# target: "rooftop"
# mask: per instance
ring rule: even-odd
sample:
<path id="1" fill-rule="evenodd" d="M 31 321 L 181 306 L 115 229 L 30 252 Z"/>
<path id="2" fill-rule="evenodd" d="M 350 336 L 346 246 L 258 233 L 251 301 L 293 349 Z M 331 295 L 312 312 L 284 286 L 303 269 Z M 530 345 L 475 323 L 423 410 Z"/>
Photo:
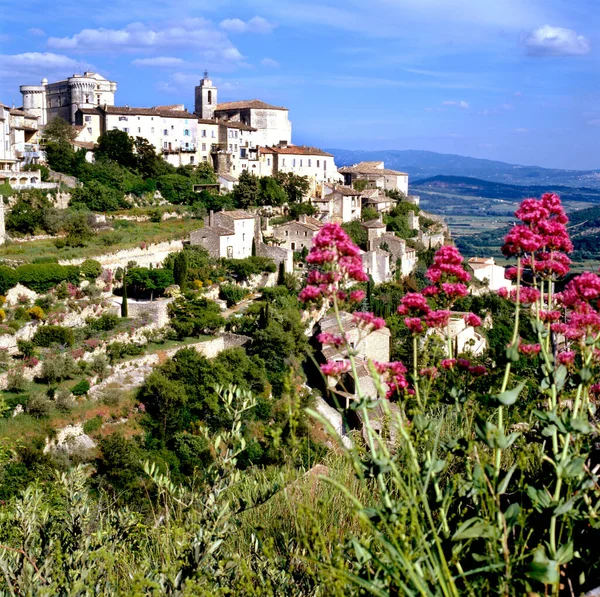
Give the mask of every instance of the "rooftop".
<path id="1" fill-rule="evenodd" d="M 228 128 L 250 131 L 256 131 L 257 129 L 251 126 L 241 122 L 237 121 L 230 121 L 222 120 L 217 122 L 217 124 L 222 125 Z"/>
<path id="2" fill-rule="evenodd" d="M 343 196 L 361 196 L 362 194 L 361 192 L 356 190 L 351 187 L 343 185 L 337 185 L 330 187 L 333 193 L 337 193 Z"/>
<path id="3" fill-rule="evenodd" d="M 361 226 L 368 229 L 371 228 L 386 228 L 386 226 L 383 222 L 378 219 L 374 219 L 366 222 L 362 222 Z"/>
<path id="4" fill-rule="evenodd" d="M 352 166 L 341 167 L 338 172 L 345 173 L 368 174 L 397 175 L 409 176 L 407 173 L 383 168 L 384 162 L 361 162 Z"/>
<path id="5" fill-rule="evenodd" d="M 256 100 L 246 100 L 222 103 L 217 105 L 216 111 L 239 110 L 242 109 L 257 109 L 280 110 L 287 111 L 287 108 L 270 105 L 262 101 L 254 99 Z"/>
<path id="6" fill-rule="evenodd" d="M 312 156 L 312 155 L 329 157 L 333 157 L 333 155 L 315 147 L 301 146 L 289 145 L 285 147 L 272 146 L 274 147 L 261 147 L 259 151 L 263 154 L 299 155 L 307 155 Z"/>
<path id="7" fill-rule="evenodd" d="M 162 107 L 140 108 L 128 106 L 106 106 L 101 107 L 103 111 L 108 114 L 121 115 L 158 116 L 168 118 L 177 118 L 196 119 L 196 116 L 184 110 L 173 110 Z"/>
<path id="8" fill-rule="evenodd" d="M 254 215 L 248 212 L 241 210 L 233 210 L 229 211 L 225 211 L 217 212 L 215 215 L 221 214 L 229 217 L 235 220 L 248 219 L 254 219 Z"/>

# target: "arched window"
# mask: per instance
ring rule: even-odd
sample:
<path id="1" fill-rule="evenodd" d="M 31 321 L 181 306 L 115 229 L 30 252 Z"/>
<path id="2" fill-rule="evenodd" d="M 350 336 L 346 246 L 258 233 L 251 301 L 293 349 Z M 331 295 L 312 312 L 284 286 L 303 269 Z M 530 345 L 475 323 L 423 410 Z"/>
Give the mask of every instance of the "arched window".
<path id="1" fill-rule="evenodd" d="M 210 104 L 212 104 L 212 92 L 210 89 L 208 92 L 208 99 L 207 103 Z"/>

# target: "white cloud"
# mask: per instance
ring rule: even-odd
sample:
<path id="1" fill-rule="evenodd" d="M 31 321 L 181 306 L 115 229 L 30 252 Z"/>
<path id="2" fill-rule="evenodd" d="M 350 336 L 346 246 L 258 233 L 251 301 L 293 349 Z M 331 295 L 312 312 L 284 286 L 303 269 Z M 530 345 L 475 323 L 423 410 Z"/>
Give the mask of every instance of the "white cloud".
<path id="1" fill-rule="evenodd" d="M 28 33 L 33 36 L 37 36 L 41 37 L 42 36 L 46 36 L 46 35 L 45 31 L 39 28 L 31 28 L 27 30 Z"/>
<path id="2" fill-rule="evenodd" d="M 266 67 L 273 68 L 279 68 L 280 66 L 279 62 L 270 58 L 266 57 L 261 60 L 261 65 Z"/>
<path id="3" fill-rule="evenodd" d="M 51 70 L 64 69 L 76 70 L 87 63 L 82 63 L 63 55 L 47 52 L 44 53 L 32 52 L 12 55 L 0 55 L 0 69 L 4 70 L 13 69 L 23 69 L 27 71 L 38 70 L 41 72 L 45 69 Z"/>
<path id="4" fill-rule="evenodd" d="M 532 56 L 575 56 L 588 54 L 591 50 L 591 45 L 589 39 L 573 30 L 569 29 L 545 25 L 531 31 L 528 35 L 523 37 L 522 42 L 528 54 Z"/>
<path id="5" fill-rule="evenodd" d="M 70 37 L 51 37 L 48 41 L 48 47 L 74 51 L 108 53 L 153 51 L 159 49 L 183 49 L 197 52 L 198 56 L 212 65 L 216 64 L 236 62 L 243 60 L 243 56 L 231 42 L 226 33 L 216 28 L 212 22 L 201 18 L 189 18 L 173 23 L 168 22 L 158 26 L 152 26 L 142 23 L 132 23 L 121 29 L 85 29 Z"/>
<path id="6" fill-rule="evenodd" d="M 183 64 L 184 60 L 180 58 L 174 57 L 161 57 L 152 58 L 136 59 L 132 61 L 132 65 L 136 66 L 161 67 L 168 67 L 179 66 Z"/>
<path id="7" fill-rule="evenodd" d="M 276 26 L 260 16 L 256 16 L 245 22 L 238 18 L 221 20 L 220 27 L 225 30 L 234 33 L 258 33 L 263 34 L 270 33 Z"/>
<path id="8" fill-rule="evenodd" d="M 470 107 L 469 103 L 463 100 L 457 101 L 452 100 L 450 101 L 446 101 L 442 102 L 443 107 L 444 106 L 453 106 L 458 107 L 462 109 L 467 109 Z"/>

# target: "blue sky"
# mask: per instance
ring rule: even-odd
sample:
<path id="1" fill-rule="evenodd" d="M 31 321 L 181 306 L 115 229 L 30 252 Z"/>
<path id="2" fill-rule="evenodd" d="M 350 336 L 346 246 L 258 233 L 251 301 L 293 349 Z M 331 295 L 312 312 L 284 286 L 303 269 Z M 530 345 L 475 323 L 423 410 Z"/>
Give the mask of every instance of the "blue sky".
<path id="1" fill-rule="evenodd" d="M 600 93 L 598 60 L 600 9 L 596 0 L 197 0 L 106 0 L 102 2 L 83 0 L 28 0 L 23 11 L 12 1 L 0 0 L 0 102 L 20 104 L 19 84 L 37 84 L 43 76 L 52 81 L 90 68 L 119 83 L 115 103 L 142 106 L 181 103 L 192 109 L 194 87 L 206 67 L 219 88 L 219 101 L 256 98 L 290 108 L 295 143 L 354 149 L 421 149 L 553 167 L 600 169 Z"/>

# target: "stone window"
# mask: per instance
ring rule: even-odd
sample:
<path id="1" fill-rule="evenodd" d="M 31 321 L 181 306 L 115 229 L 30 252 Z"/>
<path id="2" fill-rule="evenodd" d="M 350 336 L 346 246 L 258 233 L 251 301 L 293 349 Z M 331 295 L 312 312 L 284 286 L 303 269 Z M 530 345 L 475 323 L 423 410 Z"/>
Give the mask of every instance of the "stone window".
<path id="1" fill-rule="evenodd" d="M 321 167 L 320 166 L 320 160 L 317 160 L 316 165 L 317 168 Z"/>
<path id="2" fill-rule="evenodd" d="M 168 129 L 164 129 L 163 132 L 164 136 L 168 136 Z"/>
<path id="3" fill-rule="evenodd" d="M 138 133 L 141 133 L 141 127 L 138 127 Z"/>
<path id="4" fill-rule="evenodd" d="M 210 90 L 209 89 L 208 94 L 207 103 L 210 104 L 212 104 L 212 91 Z"/>
<path id="5" fill-rule="evenodd" d="M 206 137 L 206 131 L 204 128 L 202 131 L 202 137 Z"/>
<path id="6" fill-rule="evenodd" d="M 154 127 L 151 127 L 151 134 L 154 134 L 155 131 Z"/>
<path id="7" fill-rule="evenodd" d="M 190 136 L 190 131 L 189 129 L 185 129 L 184 132 L 184 136 Z"/>
<path id="8" fill-rule="evenodd" d="M 85 118 L 85 122 L 89 122 L 93 119 L 92 118 L 91 116 L 87 116 L 86 114 Z"/>
<path id="9" fill-rule="evenodd" d="M 206 151 L 206 143 L 202 143 L 202 151 Z"/>
<path id="10" fill-rule="evenodd" d="M 311 167 L 311 159 L 308 159 L 308 167 Z"/>
<path id="11" fill-rule="evenodd" d="M 293 167 L 297 166 L 296 165 L 296 159 L 293 159 L 292 164 Z"/>
<path id="12" fill-rule="evenodd" d="M 194 162 L 194 156 L 190 156 L 190 164 L 193 164 Z"/>
<path id="13" fill-rule="evenodd" d="M 119 121 L 128 121 L 128 117 L 126 116 L 119 116 Z"/>
<path id="14" fill-rule="evenodd" d="M 211 135 L 213 139 L 214 137 L 215 139 L 215 131 L 213 130 Z"/>
<path id="15" fill-rule="evenodd" d="M 203 156 L 203 162 L 207 162 L 208 160 L 207 161 L 207 156 Z"/>

